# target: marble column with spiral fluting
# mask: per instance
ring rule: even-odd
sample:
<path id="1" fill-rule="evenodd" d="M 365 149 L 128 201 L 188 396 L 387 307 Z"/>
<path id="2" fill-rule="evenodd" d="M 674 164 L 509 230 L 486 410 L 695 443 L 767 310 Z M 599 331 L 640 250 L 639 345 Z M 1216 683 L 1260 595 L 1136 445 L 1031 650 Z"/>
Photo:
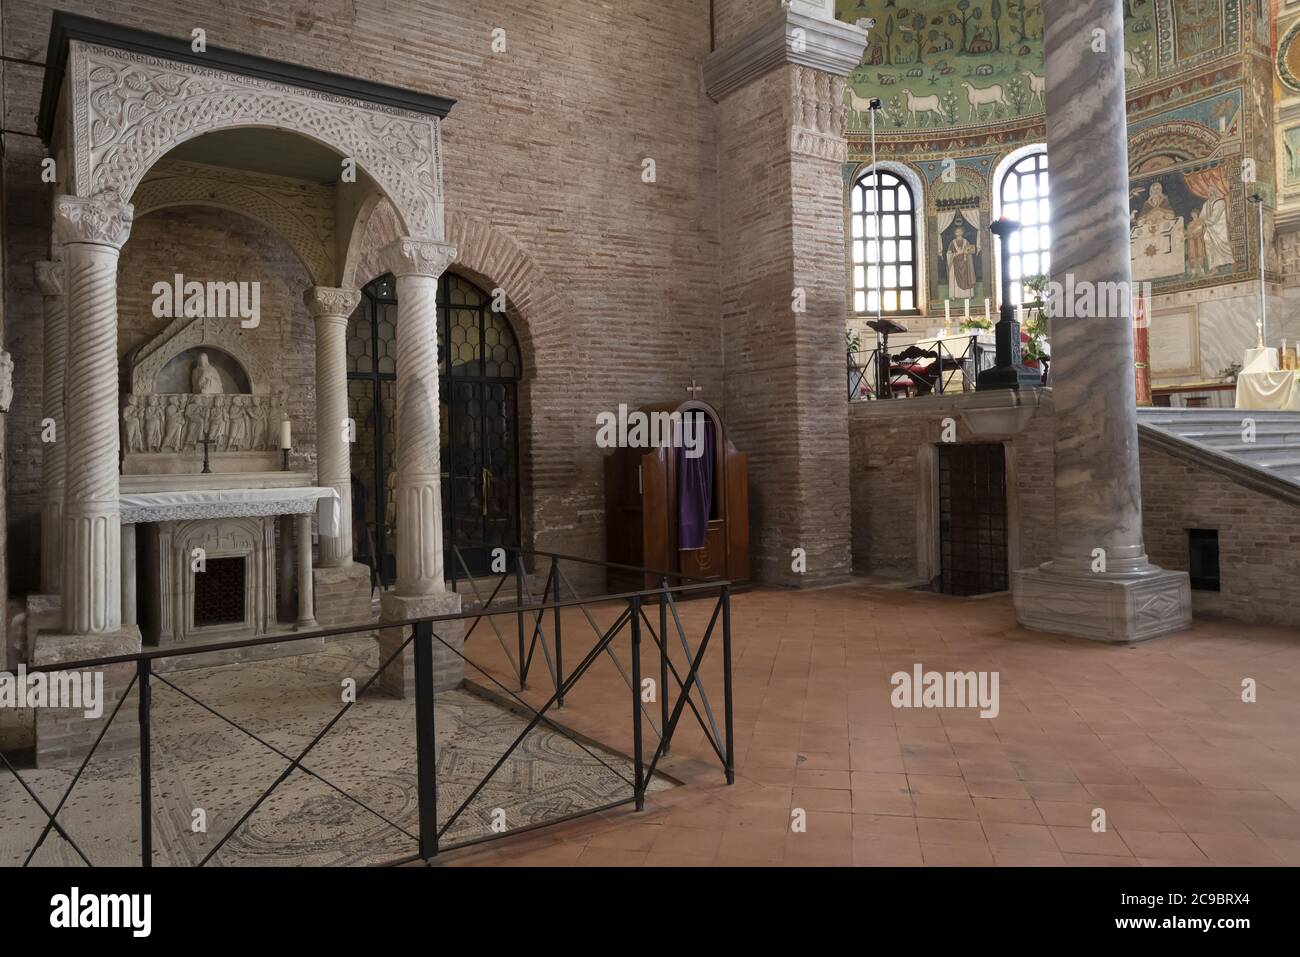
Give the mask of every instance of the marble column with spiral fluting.
<path id="1" fill-rule="evenodd" d="M 455 247 L 438 241 L 402 238 L 383 249 L 384 261 L 395 277 L 398 308 L 396 327 L 396 523 L 397 579 L 394 587 L 381 596 L 381 623 L 457 613 L 461 610 L 460 596 L 445 586 L 440 474 L 440 409 L 437 334 L 437 279 L 455 258 Z M 458 686 L 464 680 L 463 623 L 458 620 L 434 625 L 433 661 L 434 687 L 440 690 Z M 413 657 L 409 648 L 384 671 L 380 684 L 386 692 L 407 698 L 414 693 Z M 404 637 L 400 629 L 381 629 L 378 636 L 381 657 L 385 659 Z"/>
<path id="2" fill-rule="evenodd" d="M 396 595 L 419 596 L 444 592 L 440 472 L 440 414 L 436 302 L 438 278 L 455 257 L 455 246 L 437 242 L 402 239 L 384 249 L 386 263 L 395 277 L 398 308 L 396 331 L 396 510 L 398 526 Z"/>
<path id="3" fill-rule="evenodd" d="M 64 401 L 68 337 L 64 262 L 58 261 L 42 261 L 35 264 L 36 279 L 43 298 L 43 327 L 42 360 L 43 366 L 42 419 L 42 460 L 41 561 L 41 592 L 48 595 L 57 594 L 61 591 L 63 556 L 63 510 L 66 470 L 66 438 L 62 433 L 66 424 Z M 53 426 L 52 433 L 47 430 L 47 422 Z"/>
<path id="4" fill-rule="evenodd" d="M 119 368 L 117 350 L 117 273 L 119 253 L 130 232 L 133 208 L 111 192 L 90 197 L 60 196 L 56 202 L 55 231 L 65 253 L 68 343 L 66 369 L 65 420 L 57 440 L 66 444 L 62 591 L 65 632 L 81 635 L 113 634 L 121 630 L 119 470 Z"/>

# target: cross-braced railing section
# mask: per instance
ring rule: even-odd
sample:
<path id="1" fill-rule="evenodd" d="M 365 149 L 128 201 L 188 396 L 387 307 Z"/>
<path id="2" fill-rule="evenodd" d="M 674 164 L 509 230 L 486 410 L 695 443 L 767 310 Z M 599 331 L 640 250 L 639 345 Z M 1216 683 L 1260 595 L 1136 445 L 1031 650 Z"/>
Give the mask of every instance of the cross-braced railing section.
<path id="1" fill-rule="evenodd" d="M 396 648 L 384 644 L 377 665 L 302 747 L 274 743 L 276 729 L 246 727 L 248 720 L 212 703 L 173 667 L 159 667 L 160 660 L 256 649 L 262 645 L 375 634 L 372 624 L 63 663 L 30 670 L 76 672 L 132 664 L 135 669 L 57 803 L 44 800 L 3 752 L 0 761 L 46 820 L 22 865 L 30 864 L 52 833 L 65 840 L 82 864 L 94 866 L 91 856 L 59 818 L 112 725 L 130 720 L 127 702 L 133 699 L 139 738 L 139 860 L 147 868 L 160 857 L 166 863 L 252 863 L 233 853 L 231 862 L 219 857 L 297 771 L 337 803 L 353 809 L 384 835 L 381 847 L 407 850 L 382 859 L 385 864 L 430 859 L 442 851 L 503 837 L 629 804 L 641 811 L 687 711 L 731 784 L 734 779 L 729 583 L 697 581 L 590 560 L 515 548 L 505 550 L 499 578 L 485 598 L 457 548 L 452 556 L 462 569 L 454 585 L 472 592 L 476 607 L 454 614 L 382 624 L 401 638 Z M 155 846 L 156 838 L 176 831 L 157 828 L 154 740 L 158 691 L 239 732 L 284 765 L 242 810 L 229 810 L 200 851 Z M 325 767 L 317 747 L 351 715 L 376 703 L 382 676 L 409 660 L 414 676 L 414 804 L 391 807 L 338 780 L 338 749 Z M 440 698 L 465 691 L 442 692 L 450 660 L 510 719 L 494 723 L 498 736 L 459 755 L 460 744 L 438 731 Z M 586 598 L 579 596 L 564 566 L 575 563 L 658 578 L 658 587 Z M 598 789 L 560 786 L 540 795 L 519 792 L 519 782 L 553 773 L 558 759 L 582 766 L 587 781 L 599 767 L 605 776 Z M 544 664 L 546 681 L 530 689 L 528 676 Z M 364 849 L 344 862 L 379 860 Z M 328 846 L 330 835 L 310 834 L 307 842 Z M 543 751 L 543 771 L 532 769 L 533 751 Z M 610 703 L 629 720 L 611 723 Z M 484 643 L 474 637 L 491 630 L 498 641 Z M 503 596 L 507 582 L 513 585 L 512 601 Z M 238 670 L 265 662 L 239 662 Z M 614 745 L 595 743 L 613 734 Z M 715 681 L 710 698 L 706 673 Z"/>

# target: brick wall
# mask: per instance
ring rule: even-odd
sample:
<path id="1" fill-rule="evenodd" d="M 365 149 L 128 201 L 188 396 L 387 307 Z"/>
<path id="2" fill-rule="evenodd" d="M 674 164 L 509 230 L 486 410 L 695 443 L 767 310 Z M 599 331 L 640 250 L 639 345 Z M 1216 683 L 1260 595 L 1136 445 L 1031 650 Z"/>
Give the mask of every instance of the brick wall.
<path id="1" fill-rule="evenodd" d="M 562 0 L 461 2 L 457 0 L 296 0 L 271 6 L 252 0 L 225 3 L 2 0 L 5 101 L 6 343 L 15 356 L 17 396 L 9 424 L 10 568 L 35 568 L 39 473 L 40 302 L 30 264 L 48 253 L 49 188 L 39 183 L 41 145 L 33 136 L 51 12 L 56 7 L 182 37 L 201 25 L 211 43 L 458 99 L 444 129 L 446 200 L 449 223 L 459 216 L 477 237 L 496 237 L 524 252 L 551 295 L 532 299 L 514 320 L 527 347 L 521 441 L 527 466 L 524 493 L 537 546 L 601 557 L 604 552 L 602 451 L 594 444 L 596 412 L 680 398 L 693 375 L 704 388 L 702 396 L 722 403 L 719 316 L 715 107 L 702 90 L 699 65 L 709 48 L 709 8 L 696 0 Z M 136 258 L 132 246 L 161 241 L 178 217 L 196 223 L 184 242 L 213 243 L 220 224 L 190 210 L 138 224 L 124 256 Z M 276 316 L 263 298 L 264 321 L 286 350 L 311 333 L 296 299 L 302 282 L 285 288 L 285 313 Z M 479 271 L 477 278 L 516 297 L 508 276 Z M 505 28 L 508 52 L 493 54 L 491 30 Z M 656 160 L 656 183 L 642 182 L 642 160 Z M 234 244 L 253 252 L 249 235 L 233 234 Z M 474 255 L 493 270 L 494 256 L 481 248 Z"/>
<path id="2" fill-rule="evenodd" d="M 1215 529 L 1219 534 L 1221 591 L 1192 590 L 1194 611 L 1244 621 L 1297 625 L 1300 616 L 1300 509 L 1140 443 L 1141 474 L 1145 547 L 1151 562 L 1172 570 L 1188 571 L 1188 528 Z M 957 422 L 957 442 L 987 441 L 971 435 L 958 413 L 961 397 L 947 396 L 849 404 L 854 572 L 908 580 L 917 577 L 918 556 L 924 546 L 916 526 L 924 483 L 918 460 L 920 446 L 938 444 L 942 419 L 950 414 Z M 1014 486 L 1020 568 L 1031 567 L 1051 559 L 1054 547 L 1052 436 L 1054 415 L 1051 392 L 1044 392 L 1041 403 L 1025 430 L 1008 442 L 1008 487 Z"/>
<path id="3" fill-rule="evenodd" d="M 921 446 L 939 446 L 947 418 L 955 423 L 955 441 L 965 443 L 1001 442 L 1008 451 L 1006 481 L 1015 494 L 1015 524 L 1007 529 L 1019 528 L 1016 540 L 1020 567 L 1030 567 L 1052 558 L 1054 508 L 1052 441 L 1053 417 L 1050 393 L 1046 393 L 1024 431 L 1009 439 L 991 439 L 973 435 L 960 414 L 964 399 L 959 395 L 873 402 L 857 401 L 849 404 L 850 459 L 854 569 L 856 573 L 914 580 L 924 545 L 916 526 L 923 507 L 922 495 L 929 495 L 930 481 L 922 473 Z M 936 564 L 931 570 L 932 577 L 940 572 Z"/>
<path id="4" fill-rule="evenodd" d="M 269 372 L 271 393 L 283 396 L 293 427 L 292 467 L 310 471 L 315 469 L 315 332 L 301 295 L 313 282 L 288 246 L 263 226 L 233 213 L 213 208 L 191 207 L 158 211 L 138 219 L 120 257 L 118 279 L 118 347 L 121 358 L 150 341 L 172 321 L 152 315 L 154 282 L 171 282 L 174 273 L 182 273 L 186 281 L 259 281 L 261 323 L 241 332 Z"/>
<path id="5" fill-rule="evenodd" d="M 1146 550 L 1152 561 L 1166 568 L 1185 571 L 1189 569 L 1188 528 L 1218 530 L 1221 591 L 1192 589 L 1193 610 L 1251 622 L 1271 622 L 1294 626 L 1300 623 L 1300 509 L 1267 495 L 1239 486 L 1226 477 L 1199 468 L 1160 451 L 1145 446 L 1140 449 Z"/>
<path id="6" fill-rule="evenodd" d="M 802 68 L 784 65 L 729 93 L 719 105 L 722 323 L 730 433 L 738 448 L 749 453 L 752 570 L 758 581 L 804 584 L 839 579 L 849 573 L 846 421 L 844 412 L 842 335 L 847 309 L 842 273 L 843 190 L 837 161 L 791 149 L 792 134 L 800 121 L 795 105 L 803 76 Z M 793 573 L 791 554 L 796 547 L 807 551 L 806 574 Z M 793 307 L 795 289 L 804 296 L 803 312 Z"/>

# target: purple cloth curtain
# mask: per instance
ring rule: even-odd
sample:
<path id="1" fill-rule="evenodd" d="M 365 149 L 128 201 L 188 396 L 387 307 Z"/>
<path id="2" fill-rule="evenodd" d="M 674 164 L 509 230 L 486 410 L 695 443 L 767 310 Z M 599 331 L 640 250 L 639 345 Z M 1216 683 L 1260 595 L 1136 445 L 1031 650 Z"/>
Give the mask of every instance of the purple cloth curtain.
<path id="1" fill-rule="evenodd" d="M 687 456 L 688 449 L 684 443 L 677 448 L 678 533 L 678 548 L 686 550 L 702 549 L 704 545 L 713 503 L 713 484 L 715 449 L 715 430 L 712 418 L 701 412 L 687 413 L 695 416 L 693 433 L 687 433 L 688 437 L 703 444 L 702 454 L 694 458 Z"/>

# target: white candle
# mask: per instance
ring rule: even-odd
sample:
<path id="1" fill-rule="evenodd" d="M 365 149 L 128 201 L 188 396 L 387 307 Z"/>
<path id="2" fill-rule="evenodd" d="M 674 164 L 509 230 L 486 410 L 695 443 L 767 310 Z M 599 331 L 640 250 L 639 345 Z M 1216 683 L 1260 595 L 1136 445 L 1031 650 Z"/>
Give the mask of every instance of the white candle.
<path id="1" fill-rule="evenodd" d="M 964 300 L 964 318 L 969 319 L 970 312 L 969 311 L 969 297 Z"/>
<path id="2" fill-rule="evenodd" d="M 291 439 L 291 426 L 289 418 L 285 418 L 281 424 L 280 449 L 287 450 L 292 448 Z"/>
<path id="3" fill-rule="evenodd" d="M 950 301 L 947 299 L 945 299 L 944 307 L 945 311 L 945 322 L 949 322 L 951 317 L 950 314 Z"/>
<path id="4" fill-rule="evenodd" d="M 1017 303 L 1016 312 L 1016 322 L 1023 324 L 1023 303 Z"/>
<path id="5" fill-rule="evenodd" d="M 986 297 L 984 300 L 984 318 L 986 322 L 990 320 L 990 299 Z"/>

